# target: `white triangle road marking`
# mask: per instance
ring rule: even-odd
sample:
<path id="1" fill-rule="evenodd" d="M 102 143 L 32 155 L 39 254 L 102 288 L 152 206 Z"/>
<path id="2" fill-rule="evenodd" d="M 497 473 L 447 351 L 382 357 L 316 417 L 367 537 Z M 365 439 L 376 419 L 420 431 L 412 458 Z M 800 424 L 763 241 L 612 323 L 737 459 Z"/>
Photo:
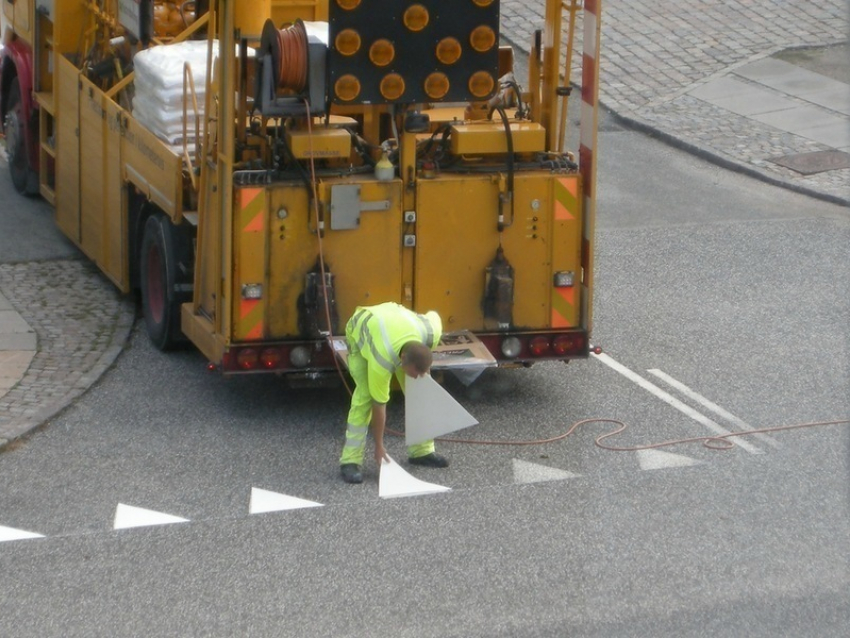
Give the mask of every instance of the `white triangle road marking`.
<path id="1" fill-rule="evenodd" d="M 571 472 L 518 459 L 513 459 L 513 464 L 514 482 L 519 484 L 551 481 L 575 478 L 581 476 Z"/>
<path id="2" fill-rule="evenodd" d="M 4 526 L 0 526 L 0 542 L 26 539 L 43 538 L 45 537 L 40 534 Z"/>
<path id="3" fill-rule="evenodd" d="M 160 512 L 119 503 L 116 509 L 114 524 L 113 529 L 120 529 L 188 522 L 190 520 Z"/>
<path id="4" fill-rule="evenodd" d="M 252 487 L 251 492 L 249 510 L 249 514 L 254 514 L 294 509 L 318 507 L 322 507 L 323 504 L 316 502 L 291 496 L 284 494 L 258 488 Z"/>
<path id="5" fill-rule="evenodd" d="M 426 482 L 412 476 L 393 460 L 388 461 L 384 460 L 381 465 L 379 484 L 379 497 L 384 498 L 390 498 L 420 495 L 450 491 L 449 487 Z"/>
<path id="6" fill-rule="evenodd" d="M 405 425 L 406 445 L 411 446 L 477 424 L 477 420 L 468 412 L 441 386 L 428 374 L 418 378 L 405 377 Z"/>
<path id="7" fill-rule="evenodd" d="M 676 467 L 684 467 L 701 464 L 702 461 L 686 456 L 654 449 L 636 450 L 641 470 L 647 470 L 662 469 Z"/>

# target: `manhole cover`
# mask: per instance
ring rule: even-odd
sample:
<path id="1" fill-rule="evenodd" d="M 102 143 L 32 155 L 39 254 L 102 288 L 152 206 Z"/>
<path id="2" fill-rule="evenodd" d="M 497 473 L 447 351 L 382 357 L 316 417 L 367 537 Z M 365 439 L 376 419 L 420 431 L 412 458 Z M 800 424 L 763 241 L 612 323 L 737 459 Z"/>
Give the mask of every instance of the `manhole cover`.
<path id="1" fill-rule="evenodd" d="M 850 168 L 850 153 L 832 150 L 788 155 L 771 159 L 772 162 L 788 168 L 804 175 L 809 175 L 832 170 Z"/>

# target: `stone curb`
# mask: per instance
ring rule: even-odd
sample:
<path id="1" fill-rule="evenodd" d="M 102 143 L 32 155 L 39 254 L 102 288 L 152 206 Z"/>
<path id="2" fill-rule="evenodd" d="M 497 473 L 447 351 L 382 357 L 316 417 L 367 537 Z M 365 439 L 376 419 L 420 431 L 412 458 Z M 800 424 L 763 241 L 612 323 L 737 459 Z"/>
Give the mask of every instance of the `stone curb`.
<path id="1" fill-rule="evenodd" d="M 598 105 L 619 125 L 651 136 L 669 145 L 694 155 L 723 168 L 744 174 L 775 186 L 779 186 L 798 193 L 841 206 L 850 207 L 850 197 L 844 198 L 809 187 L 803 186 L 761 170 L 747 163 L 739 161 L 712 148 L 687 141 L 633 114 L 619 111 L 607 105 L 601 98 Z M 503 30 L 500 34 L 503 40 L 527 57 L 531 54 L 526 46 L 519 44 L 516 39 Z M 703 81 L 725 75 L 736 66 L 742 66 L 751 60 L 747 60 L 715 73 Z M 788 48 L 805 48 L 801 45 L 800 47 L 779 47 L 766 54 L 759 54 L 758 59 Z M 572 85 L 576 92 L 580 92 L 580 85 L 573 81 Z M 689 87 L 682 87 L 681 92 L 686 92 Z"/>
<path id="2" fill-rule="evenodd" d="M 77 380 L 69 393 L 57 401 L 43 405 L 34 415 L 14 422 L 11 427 L 17 431 L 12 440 L 0 438 L 0 452 L 4 451 L 10 442 L 25 436 L 45 424 L 52 418 L 56 416 L 83 394 L 112 366 L 122 352 L 132 330 L 135 320 L 134 314 L 122 313 L 117 322 L 108 346 L 94 366 L 84 375 Z"/>
<path id="3" fill-rule="evenodd" d="M 80 375 L 69 383 L 61 395 L 52 397 L 43 404 L 39 404 L 32 410 L 11 419 L 3 425 L 3 434 L 0 438 L 0 453 L 13 442 L 31 433 L 59 414 L 96 383 L 114 363 L 123 350 L 135 323 L 135 305 L 125 296 L 119 296 L 116 301 L 117 305 L 112 321 L 108 325 L 109 335 L 101 351 L 87 368 L 80 369 Z M 26 373 L 11 390 L 15 390 L 27 383 Z M 41 343 L 38 325 L 34 329 Z M 97 273 L 98 279 L 103 276 Z"/>
<path id="4" fill-rule="evenodd" d="M 768 173 L 743 162 L 738 161 L 711 148 L 686 141 L 637 117 L 620 113 L 610 109 L 600 102 L 616 122 L 626 128 L 647 134 L 669 145 L 683 150 L 723 168 L 745 174 L 770 184 L 781 187 L 818 199 L 850 208 L 850 197 L 844 198 L 794 183 Z"/>

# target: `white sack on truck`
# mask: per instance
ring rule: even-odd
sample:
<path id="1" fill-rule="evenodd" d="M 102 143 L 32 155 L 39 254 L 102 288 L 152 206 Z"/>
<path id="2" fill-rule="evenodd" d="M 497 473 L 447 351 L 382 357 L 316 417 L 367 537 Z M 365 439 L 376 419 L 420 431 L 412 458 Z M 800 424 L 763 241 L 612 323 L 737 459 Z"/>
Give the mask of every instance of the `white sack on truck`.
<path id="1" fill-rule="evenodd" d="M 181 153 L 183 148 L 184 112 L 184 99 L 186 103 L 186 117 L 187 145 L 191 151 L 195 146 L 195 124 L 203 119 L 208 45 L 206 39 L 153 47 L 139 52 L 134 57 L 135 79 L 135 92 L 132 111 L 135 119 L 158 137 L 170 145 L 175 152 Z M 189 65 L 194 85 L 198 109 L 196 113 L 192 100 L 192 94 L 189 86 L 184 86 L 184 66 L 187 62 Z M 213 42 L 213 60 L 218 53 L 217 42 Z"/>

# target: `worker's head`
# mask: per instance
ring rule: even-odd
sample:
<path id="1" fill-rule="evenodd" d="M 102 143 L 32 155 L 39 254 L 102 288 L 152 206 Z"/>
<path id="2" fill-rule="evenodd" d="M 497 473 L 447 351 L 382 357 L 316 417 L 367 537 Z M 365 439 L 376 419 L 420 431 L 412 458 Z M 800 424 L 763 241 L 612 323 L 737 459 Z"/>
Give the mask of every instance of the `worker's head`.
<path id="1" fill-rule="evenodd" d="M 413 341 L 404 345 L 401 350 L 401 367 L 407 375 L 413 378 L 417 378 L 429 372 L 432 364 L 432 354 L 430 349 L 422 343 Z"/>

